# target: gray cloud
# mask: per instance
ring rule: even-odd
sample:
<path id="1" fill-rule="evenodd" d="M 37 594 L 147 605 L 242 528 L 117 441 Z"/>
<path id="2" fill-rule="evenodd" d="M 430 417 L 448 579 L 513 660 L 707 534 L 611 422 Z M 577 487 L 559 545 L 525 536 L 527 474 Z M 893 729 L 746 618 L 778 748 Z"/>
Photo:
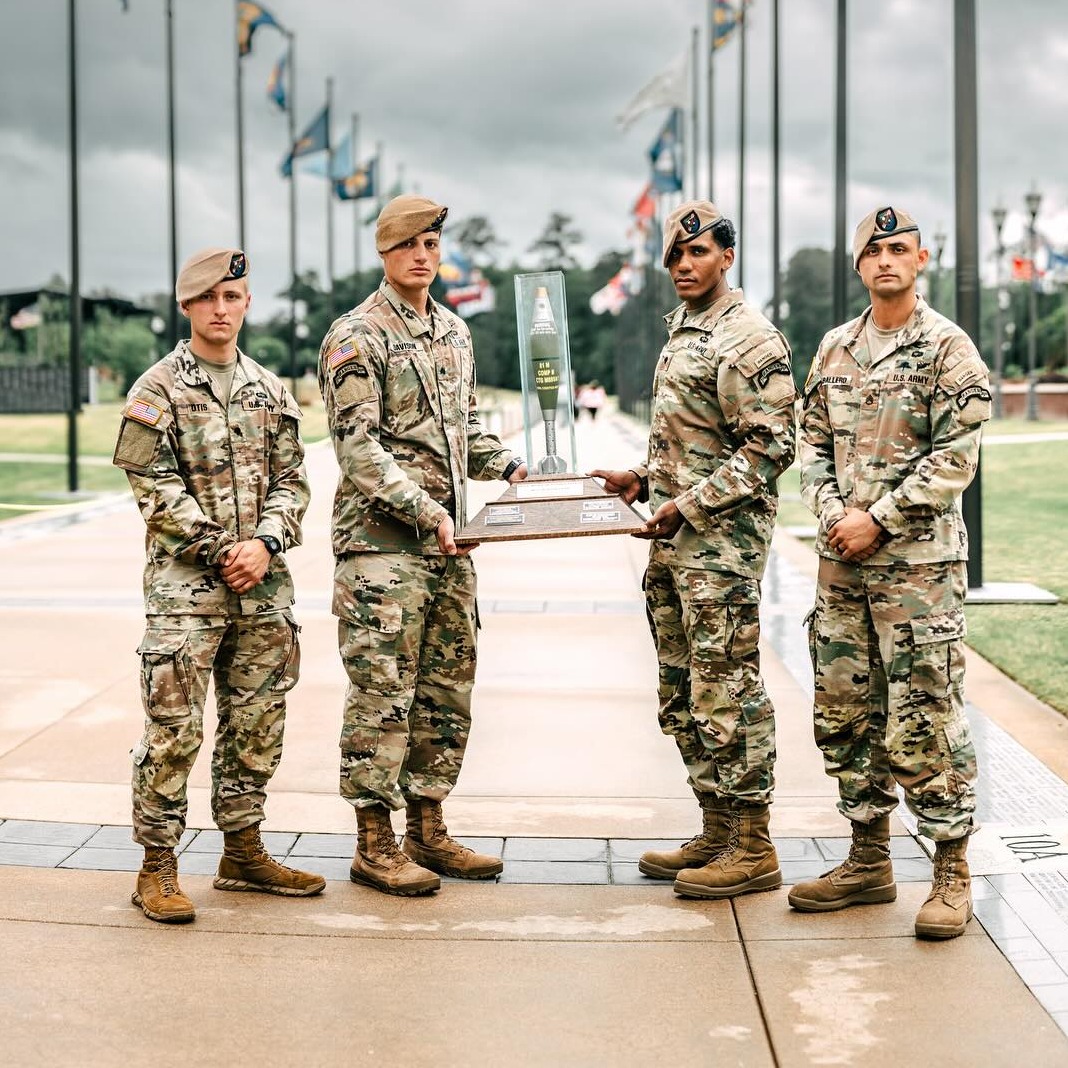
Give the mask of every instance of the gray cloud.
<path id="1" fill-rule="evenodd" d="M 625 244 L 629 208 L 646 180 L 646 153 L 663 115 L 649 113 L 622 135 L 612 119 L 644 83 L 690 45 L 690 27 L 705 18 L 699 0 L 585 0 L 569 3 L 409 0 L 404 4 L 357 4 L 347 0 L 274 0 L 268 8 L 297 33 L 298 128 L 321 106 L 326 76 L 335 77 L 335 138 L 348 130 L 351 111 L 360 112 L 363 155 L 384 142 L 388 182 L 401 162 L 409 182 L 450 204 L 454 217 L 487 214 L 507 244 L 506 255 L 522 255 L 553 209 L 569 212 L 585 235 L 584 260 Z M 79 0 L 83 285 L 138 295 L 168 286 L 163 0 L 132 0 L 125 16 L 117 0 Z M 850 9 L 850 218 L 882 200 L 906 202 L 928 229 L 953 226 L 952 4 L 919 0 L 859 0 Z M 0 5 L 0 212 L 0 289 L 32 284 L 68 270 L 65 0 L 5 0 Z M 980 169 L 983 243 L 991 245 L 988 209 L 999 197 L 1010 207 L 1009 240 L 1022 227 L 1022 196 L 1034 179 L 1046 193 L 1041 224 L 1057 240 L 1068 241 L 1063 119 L 1068 103 L 1068 8 L 1057 0 L 979 1 Z M 180 251 L 236 238 L 233 6 L 228 0 L 175 0 Z M 783 256 L 803 244 L 832 244 L 834 6 L 830 0 L 783 0 Z M 272 311 L 288 270 L 287 190 L 276 169 L 286 147 L 286 120 L 265 101 L 267 72 L 285 45 L 281 34 L 262 27 L 244 64 L 248 239 L 259 315 Z M 759 301 L 770 289 L 769 0 L 753 4 L 748 44 L 747 195 L 743 234 L 746 289 Z M 716 199 L 730 215 L 737 211 L 737 42 L 716 52 Z M 325 190 L 321 179 L 299 178 L 300 267 L 325 267 Z M 341 274 L 352 270 L 353 208 L 336 205 L 336 266 Z M 363 262 L 372 256 L 370 236 L 364 233 Z"/>

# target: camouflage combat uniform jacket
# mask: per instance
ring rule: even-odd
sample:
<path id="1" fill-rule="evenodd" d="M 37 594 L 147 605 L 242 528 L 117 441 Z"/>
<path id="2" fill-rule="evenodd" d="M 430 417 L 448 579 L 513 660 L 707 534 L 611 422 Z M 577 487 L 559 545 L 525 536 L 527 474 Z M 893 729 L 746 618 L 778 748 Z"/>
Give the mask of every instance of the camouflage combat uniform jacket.
<path id="1" fill-rule="evenodd" d="M 733 290 L 695 316 L 681 306 L 665 317 L 670 335 L 656 367 L 652 419 L 646 464 L 634 469 L 647 483 L 652 511 L 673 498 L 687 521 L 672 541 L 654 541 L 652 554 L 680 567 L 723 571 L 759 580 L 763 575 L 777 511 L 777 477 L 793 461 L 795 426 L 793 404 L 796 396 L 787 341 L 763 315 L 744 302 L 742 291 Z"/>
<path id="2" fill-rule="evenodd" d="M 446 515 L 451 515 L 458 529 L 466 520 L 466 478 L 498 480 L 514 455 L 482 427 L 477 410 L 474 359 L 469 330 L 463 320 L 431 300 L 428 318 L 421 318 L 387 281 L 362 304 L 334 321 L 320 351 L 319 380 L 341 474 L 335 496 L 332 529 L 334 555 L 339 557 L 353 552 L 380 551 L 438 555 L 435 530 Z"/>
<path id="3" fill-rule="evenodd" d="M 868 352 L 865 326 L 872 309 L 824 336 L 805 385 L 800 441 L 802 497 L 819 521 L 818 554 L 837 560 L 826 534 L 848 506 L 866 509 L 892 537 L 862 564 L 876 567 L 899 563 L 925 563 L 967 559 L 968 545 L 959 499 L 977 468 L 982 423 L 990 417 L 990 397 L 987 368 L 969 338 L 958 326 L 930 308 L 921 298 L 911 319 L 880 354 Z"/>
<path id="4" fill-rule="evenodd" d="M 310 497 L 299 430 L 300 410 L 278 378 L 239 352 L 228 408 L 217 399 L 208 376 L 199 368 L 185 340 L 173 351 L 145 372 L 130 390 L 112 462 L 126 471 L 136 500 L 147 525 L 144 587 L 147 615 L 249 616 L 285 609 L 293 604 L 293 584 L 284 557 L 275 555 L 263 580 L 242 596 L 232 592 L 217 572 L 217 562 L 236 543 L 262 534 L 275 537 L 284 549 L 301 543 L 301 521 Z"/>

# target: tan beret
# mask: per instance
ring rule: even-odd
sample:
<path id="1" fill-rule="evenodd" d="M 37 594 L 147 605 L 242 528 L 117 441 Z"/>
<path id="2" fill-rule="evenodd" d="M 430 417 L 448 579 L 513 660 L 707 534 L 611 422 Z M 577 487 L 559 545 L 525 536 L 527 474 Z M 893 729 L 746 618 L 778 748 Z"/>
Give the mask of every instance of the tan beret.
<path id="1" fill-rule="evenodd" d="M 908 213 L 902 209 L 886 206 L 872 211 L 860 222 L 854 234 L 852 247 L 854 270 L 858 267 L 861 254 L 870 243 L 905 233 L 914 232 L 918 233 L 919 229 L 915 219 Z"/>
<path id="2" fill-rule="evenodd" d="M 378 218 L 376 232 L 376 248 L 378 252 L 385 252 L 423 232 L 441 229 L 449 209 L 422 196 L 407 194 L 392 199 L 382 210 Z"/>
<path id="3" fill-rule="evenodd" d="M 677 242 L 685 243 L 705 232 L 724 216 L 711 202 L 704 200 L 683 202 L 665 220 L 663 236 L 663 266 L 667 267 L 669 254 Z"/>
<path id="4" fill-rule="evenodd" d="M 229 248 L 207 248 L 195 253 L 186 260 L 178 274 L 176 284 L 176 299 L 181 303 L 192 299 L 205 292 L 221 281 L 248 277 L 249 263 L 243 250 Z"/>

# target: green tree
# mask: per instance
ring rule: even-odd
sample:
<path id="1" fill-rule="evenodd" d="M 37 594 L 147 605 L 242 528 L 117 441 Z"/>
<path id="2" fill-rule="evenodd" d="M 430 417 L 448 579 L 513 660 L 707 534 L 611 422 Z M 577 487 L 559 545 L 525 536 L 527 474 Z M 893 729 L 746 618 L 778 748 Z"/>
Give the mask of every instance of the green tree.
<path id="1" fill-rule="evenodd" d="M 498 237 L 492 224 L 486 217 L 476 215 L 448 227 L 448 235 L 457 245 L 465 257 L 478 266 L 483 268 L 495 264 L 498 251 L 504 244 Z"/>
<path id="2" fill-rule="evenodd" d="M 553 211 L 541 235 L 529 246 L 528 251 L 536 254 L 539 258 L 539 264 L 542 270 L 567 270 L 577 268 L 578 264 L 571 250 L 583 241 L 583 234 L 572 225 L 572 216 Z"/>

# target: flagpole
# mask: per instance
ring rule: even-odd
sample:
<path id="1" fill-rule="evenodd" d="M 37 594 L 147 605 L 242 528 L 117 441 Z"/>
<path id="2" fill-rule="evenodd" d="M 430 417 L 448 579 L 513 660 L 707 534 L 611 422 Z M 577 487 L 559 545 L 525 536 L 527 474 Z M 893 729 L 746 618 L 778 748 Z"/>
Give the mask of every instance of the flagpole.
<path id="1" fill-rule="evenodd" d="M 772 322 L 780 327 L 782 297 L 781 274 L 781 253 L 780 142 L 780 0 L 773 0 L 771 12 L 772 24 L 772 198 Z"/>
<path id="2" fill-rule="evenodd" d="M 68 57 L 70 185 L 70 252 L 69 345 L 70 396 L 68 410 L 68 489 L 72 494 L 78 491 L 78 418 L 81 396 L 81 353 L 80 349 L 81 313 L 79 227 L 77 69 L 76 14 L 76 0 L 68 0 Z M 42 328 L 38 326 L 39 337 Z"/>
<path id="3" fill-rule="evenodd" d="M 699 49 L 700 31 L 697 25 L 692 27 L 691 42 L 691 142 L 690 148 L 692 183 L 692 197 L 697 199 L 699 186 L 698 171 L 698 105 L 699 83 Z"/>
<path id="4" fill-rule="evenodd" d="M 165 0 L 167 97 L 168 152 L 169 228 L 170 284 L 168 326 L 171 348 L 177 346 L 179 329 L 177 302 L 173 299 L 176 289 L 178 272 L 176 194 L 176 166 L 174 88 L 173 0 Z"/>
<path id="5" fill-rule="evenodd" d="M 741 253 L 745 230 L 745 183 L 746 123 L 746 27 L 747 19 L 744 1 L 738 11 L 739 63 L 739 131 L 738 200 L 737 222 L 738 244 L 736 251 L 737 285 L 739 289 L 744 289 L 744 260 Z"/>
<path id="6" fill-rule="evenodd" d="M 334 196 L 333 163 L 332 155 L 331 126 L 333 88 L 333 77 L 326 77 L 326 148 L 327 170 L 326 195 L 326 241 L 327 307 L 329 318 L 332 322 L 335 313 L 334 300 L 334 210 L 333 206 Z"/>
<path id="7" fill-rule="evenodd" d="M 239 247 L 246 252 L 245 215 L 244 135 L 243 108 L 243 79 L 242 60 L 240 47 L 235 47 L 236 136 L 238 241 Z M 235 44 L 238 39 L 240 24 L 239 8 L 235 2 Z"/>
<path id="8" fill-rule="evenodd" d="M 297 233 L 296 168 L 295 161 L 291 157 L 289 179 L 289 232 L 290 254 L 290 295 L 289 364 L 291 387 L 295 395 L 297 386 L 296 345 Z M 290 78 L 288 100 L 288 125 L 290 152 L 291 154 L 296 143 L 295 112 L 295 93 L 296 81 L 295 58 L 295 34 L 287 29 L 287 66 Z"/>
<path id="9" fill-rule="evenodd" d="M 714 0 L 706 0 L 708 33 L 707 76 L 707 118 L 708 174 L 707 190 L 709 200 L 714 201 L 714 160 L 715 156 L 714 135 L 714 63 L 713 58 L 716 46 L 715 25 L 715 7 Z"/>
<path id="10" fill-rule="evenodd" d="M 956 311 L 957 322 L 978 347 L 981 327 L 978 235 L 979 231 L 978 186 L 976 27 L 974 0 L 954 0 L 954 76 Z M 964 491 L 962 502 L 963 516 L 969 540 L 967 567 L 968 587 L 975 589 L 983 586 L 982 466 L 978 462 L 974 478 Z"/>
<path id="11" fill-rule="evenodd" d="M 358 296 L 359 284 L 359 276 L 361 272 L 361 225 L 359 200 L 353 200 L 354 234 L 354 280 Z M 359 166 L 359 153 L 358 140 L 359 118 L 358 113 L 353 112 L 351 118 L 351 137 L 353 170 Z"/>
<path id="12" fill-rule="evenodd" d="M 832 276 L 833 316 L 835 325 L 844 322 L 847 316 L 847 289 L 845 232 L 846 228 L 846 176 L 847 156 L 846 119 L 847 45 L 846 0 L 837 0 L 836 39 L 835 123 L 834 258 Z"/>

